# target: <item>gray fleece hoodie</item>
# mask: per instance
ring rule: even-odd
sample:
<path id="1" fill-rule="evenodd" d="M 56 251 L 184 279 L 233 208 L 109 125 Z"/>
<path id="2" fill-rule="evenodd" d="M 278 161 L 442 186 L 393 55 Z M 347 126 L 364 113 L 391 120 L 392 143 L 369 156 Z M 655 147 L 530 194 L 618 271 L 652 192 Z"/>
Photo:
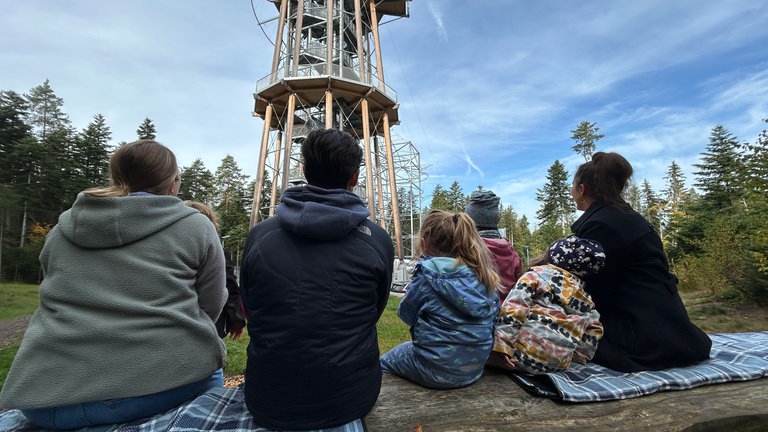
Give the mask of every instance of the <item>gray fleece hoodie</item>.
<path id="1" fill-rule="evenodd" d="M 63 213 L 47 238 L 40 257 L 45 277 L 40 287 L 40 304 L 33 316 L 0 395 L 0 406 L 7 408 L 39 408 L 155 393 L 203 379 L 222 366 L 224 347 L 213 325 L 226 299 L 224 256 L 214 227 L 206 217 L 173 196 L 90 197 L 80 193 L 71 209 Z"/>

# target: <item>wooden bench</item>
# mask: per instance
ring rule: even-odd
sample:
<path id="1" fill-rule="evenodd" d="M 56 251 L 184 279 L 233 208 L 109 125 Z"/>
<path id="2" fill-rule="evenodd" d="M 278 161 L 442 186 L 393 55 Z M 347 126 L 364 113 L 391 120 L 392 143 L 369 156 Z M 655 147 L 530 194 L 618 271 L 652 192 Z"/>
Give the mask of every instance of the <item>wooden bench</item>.
<path id="1" fill-rule="evenodd" d="M 707 385 L 688 390 L 660 392 L 636 398 L 617 401 L 589 403 L 561 403 L 529 394 L 502 373 L 487 369 L 481 380 L 468 387 L 451 390 L 430 390 L 389 374 L 384 374 L 383 385 L 377 403 L 365 419 L 369 431 L 415 431 L 420 425 L 423 432 L 454 431 L 458 432 L 505 431 L 545 432 L 612 431 L 684 431 L 688 432 L 719 431 L 768 431 L 768 378 L 742 382 Z"/>

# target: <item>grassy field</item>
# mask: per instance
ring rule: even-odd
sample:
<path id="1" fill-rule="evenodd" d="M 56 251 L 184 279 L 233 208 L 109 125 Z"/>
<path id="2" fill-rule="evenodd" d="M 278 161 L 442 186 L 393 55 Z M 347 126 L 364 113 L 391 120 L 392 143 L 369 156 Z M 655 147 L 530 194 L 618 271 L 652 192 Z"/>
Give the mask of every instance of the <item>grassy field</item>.
<path id="1" fill-rule="evenodd" d="M 38 302 L 38 296 L 39 288 L 37 285 L 17 284 L 0 284 L 0 320 L 5 320 L 19 316 L 31 314 L 36 309 Z"/>
<path id="2" fill-rule="evenodd" d="M 681 292 L 682 296 L 692 320 L 708 333 L 727 332 L 759 331 L 768 330 L 768 309 L 746 304 L 739 303 L 727 298 L 713 299 L 703 293 Z M 37 306 L 38 287 L 34 285 L 18 285 L 0 284 L 0 321 L 23 315 L 31 314 Z M 382 353 L 387 352 L 399 343 L 410 339 L 409 329 L 397 316 L 396 311 L 400 299 L 394 296 L 389 299 L 386 309 L 377 326 L 379 337 L 379 346 Z M 246 333 L 238 340 L 225 339 L 228 352 L 228 361 L 225 367 L 225 376 L 229 377 L 242 374 L 246 360 L 246 348 L 249 340 Z M 18 342 L 0 350 L 0 382 L 4 382 L 9 367 L 18 348 Z"/>
<path id="3" fill-rule="evenodd" d="M 33 313 L 37 306 L 38 298 L 38 285 L 24 285 L 0 284 L 0 321 Z M 410 339 L 408 328 L 396 315 L 399 298 L 391 297 L 383 315 L 377 326 L 379 337 L 379 345 L 382 353 L 386 352 L 401 342 Z M 242 375 L 246 361 L 246 350 L 249 340 L 246 332 L 239 340 L 235 341 L 229 338 L 225 339 L 227 350 L 227 363 L 224 369 L 225 376 Z M 0 383 L 4 382 L 13 359 L 18 349 L 19 343 L 17 341 L 9 346 L 0 350 Z"/>

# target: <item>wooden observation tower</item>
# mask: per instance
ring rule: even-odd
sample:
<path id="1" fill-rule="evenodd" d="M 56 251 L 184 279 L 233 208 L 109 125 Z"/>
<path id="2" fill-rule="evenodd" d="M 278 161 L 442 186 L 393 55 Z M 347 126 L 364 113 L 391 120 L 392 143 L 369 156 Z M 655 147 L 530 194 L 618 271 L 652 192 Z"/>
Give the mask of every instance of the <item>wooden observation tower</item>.
<path id="1" fill-rule="evenodd" d="M 346 131 L 359 139 L 364 150 L 364 165 L 361 169 L 360 187 L 354 191 L 366 202 L 371 214 L 370 219 L 392 231 L 398 257 L 404 258 L 394 168 L 390 127 L 399 123 L 396 92 L 385 84 L 379 33 L 379 24 L 384 16 L 405 17 L 409 15 L 409 0 L 269 0 L 278 8 L 279 14 L 271 73 L 257 82 L 253 115 L 264 120 L 251 219 L 251 227 L 261 218 L 273 216 L 280 190 L 304 181 L 300 160 L 300 142 L 310 131 L 319 128 L 334 128 Z M 262 197 L 266 174 L 272 183 L 268 204 Z"/>

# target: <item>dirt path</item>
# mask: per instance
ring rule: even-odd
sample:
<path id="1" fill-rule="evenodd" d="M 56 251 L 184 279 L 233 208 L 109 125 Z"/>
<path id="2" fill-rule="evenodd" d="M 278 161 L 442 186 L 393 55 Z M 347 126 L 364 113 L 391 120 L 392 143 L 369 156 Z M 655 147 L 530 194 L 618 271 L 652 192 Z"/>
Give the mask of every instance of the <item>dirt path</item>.
<path id="1" fill-rule="evenodd" d="M 28 325 L 31 315 L 26 315 L 4 320 L 0 320 L 0 350 L 14 343 L 19 341 L 22 337 Z"/>

